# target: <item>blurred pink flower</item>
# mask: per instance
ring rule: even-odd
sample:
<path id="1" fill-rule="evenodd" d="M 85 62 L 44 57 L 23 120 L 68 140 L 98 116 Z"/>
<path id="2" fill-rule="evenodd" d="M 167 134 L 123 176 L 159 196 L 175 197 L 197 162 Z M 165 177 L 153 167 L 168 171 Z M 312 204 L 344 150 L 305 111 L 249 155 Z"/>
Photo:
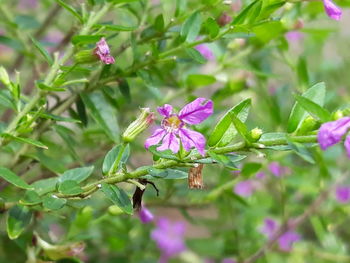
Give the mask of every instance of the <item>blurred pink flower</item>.
<path id="1" fill-rule="evenodd" d="M 333 0 L 323 0 L 323 4 L 324 4 L 325 11 L 330 18 L 336 20 L 340 20 L 342 15 L 342 11 L 341 8 L 340 8 L 331 1 Z"/>
<path id="2" fill-rule="evenodd" d="M 248 197 L 252 195 L 255 190 L 254 183 L 252 180 L 247 180 L 237 183 L 234 187 L 234 192 L 238 195 L 244 197 Z"/>
<path id="3" fill-rule="evenodd" d="M 285 167 L 281 166 L 278 162 L 271 162 L 268 167 L 270 171 L 274 176 L 279 177 L 287 173 L 288 170 L 287 167 Z"/>
<path id="4" fill-rule="evenodd" d="M 262 179 L 266 177 L 266 176 L 265 172 L 261 171 L 262 172 L 258 172 L 256 175 L 257 180 L 258 179 Z"/>
<path id="5" fill-rule="evenodd" d="M 335 196 L 338 202 L 341 203 L 346 203 L 350 201 L 350 186 L 338 186 L 335 191 Z"/>
<path id="6" fill-rule="evenodd" d="M 38 1 L 36 0 L 20 0 L 18 4 L 18 8 L 24 10 L 29 9 L 33 9 L 37 8 L 38 4 Z"/>
<path id="7" fill-rule="evenodd" d="M 172 223 L 166 218 L 160 218 L 157 222 L 157 227 L 153 230 L 151 234 L 151 238 L 156 242 L 158 247 L 161 251 L 161 255 L 159 263 L 166 263 L 171 258 L 177 255 L 186 250 L 185 241 L 184 243 L 185 226 L 183 222 L 178 222 Z"/>
<path id="8" fill-rule="evenodd" d="M 200 44 L 196 46 L 195 45 L 195 49 L 200 53 L 201 53 L 202 56 L 208 60 L 214 60 L 215 58 L 215 57 L 211 49 L 205 44 Z"/>
<path id="9" fill-rule="evenodd" d="M 290 42 L 299 42 L 304 38 L 304 34 L 302 32 L 298 31 L 290 31 L 286 33 L 285 36 L 289 43 Z"/>
<path id="10" fill-rule="evenodd" d="M 238 262 L 233 259 L 229 258 L 224 258 L 221 262 L 222 263 L 236 263 Z"/>
<path id="11" fill-rule="evenodd" d="M 142 206 L 139 212 L 139 217 L 141 222 L 145 224 L 152 222 L 154 219 L 154 215 L 144 206 Z"/>

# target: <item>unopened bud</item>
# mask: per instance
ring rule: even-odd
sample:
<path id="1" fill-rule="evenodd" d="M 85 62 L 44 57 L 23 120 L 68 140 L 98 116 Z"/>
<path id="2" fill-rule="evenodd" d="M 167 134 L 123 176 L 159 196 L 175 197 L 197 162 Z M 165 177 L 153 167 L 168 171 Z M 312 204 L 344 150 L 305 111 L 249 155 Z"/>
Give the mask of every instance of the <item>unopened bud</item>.
<path id="1" fill-rule="evenodd" d="M 227 14 L 228 13 L 223 12 L 220 16 L 220 17 L 217 18 L 217 23 L 222 27 L 228 24 L 232 21 L 232 17 Z"/>
<path id="2" fill-rule="evenodd" d="M 338 110 L 332 114 L 332 118 L 333 120 L 337 120 L 344 117 L 344 115 L 343 111 L 339 110 Z"/>
<path id="3" fill-rule="evenodd" d="M 115 205 L 111 205 L 113 206 L 108 207 L 108 213 L 111 215 L 116 216 L 120 215 L 124 213 L 119 206 Z"/>
<path id="4" fill-rule="evenodd" d="M 96 62 L 99 60 L 98 58 L 94 52 L 94 50 L 83 50 L 78 52 L 74 55 L 74 59 L 76 63 L 83 64 L 91 63 Z"/>
<path id="5" fill-rule="evenodd" d="M 307 116 L 309 117 L 306 117 L 300 126 L 300 127 L 297 132 L 298 135 L 303 135 L 308 133 L 309 132 L 314 130 L 317 126 L 317 121 L 311 116 Z"/>
<path id="6" fill-rule="evenodd" d="M 255 128 L 251 130 L 250 133 L 251 137 L 254 141 L 258 141 L 261 137 L 263 133 L 262 129 L 258 128 Z"/>
<path id="7" fill-rule="evenodd" d="M 304 27 L 304 23 L 303 20 L 299 19 L 298 19 L 294 25 L 293 28 L 295 30 L 299 30 L 303 28 Z"/>
<path id="8" fill-rule="evenodd" d="M 10 83 L 10 79 L 8 74 L 5 68 L 4 67 L 0 67 L 0 80 L 5 86 L 9 86 L 11 82 Z"/>
<path id="9" fill-rule="evenodd" d="M 145 130 L 153 123 L 154 119 L 154 113 L 149 110 L 151 109 L 147 108 L 141 108 L 141 113 L 135 121 L 131 123 L 125 131 L 122 136 L 123 141 L 126 142 L 130 142 L 134 140 L 137 135 L 138 135 Z"/>

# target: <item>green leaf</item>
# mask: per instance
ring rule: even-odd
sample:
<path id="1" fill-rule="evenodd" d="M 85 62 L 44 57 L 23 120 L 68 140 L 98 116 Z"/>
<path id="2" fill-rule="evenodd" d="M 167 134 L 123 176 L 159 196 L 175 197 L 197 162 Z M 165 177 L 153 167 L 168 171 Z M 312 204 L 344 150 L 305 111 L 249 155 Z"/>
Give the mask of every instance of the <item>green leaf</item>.
<path id="1" fill-rule="evenodd" d="M 203 25 L 203 26 L 205 30 L 209 36 L 209 37 L 213 39 L 214 38 L 219 34 L 220 30 L 220 28 L 216 21 L 213 18 L 209 17 L 205 22 Z"/>
<path id="2" fill-rule="evenodd" d="M 298 102 L 296 102 L 293 107 L 288 121 L 288 125 L 287 129 L 288 133 L 291 133 L 298 129 L 304 119 L 309 115 L 304 109 Z M 312 101 L 320 106 L 323 106 L 326 92 L 326 88 L 324 83 L 322 82 L 316 84 L 303 93 L 302 96 Z"/>
<path id="3" fill-rule="evenodd" d="M 243 22 L 250 17 L 251 17 L 251 13 L 255 13 L 256 12 L 256 8 L 260 6 L 261 9 L 261 0 L 255 0 L 240 12 L 238 16 L 236 16 L 231 24 L 234 25 L 241 24 L 245 23 Z"/>
<path id="4" fill-rule="evenodd" d="M 177 169 L 170 169 L 172 168 L 164 169 L 156 169 L 158 168 L 151 167 L 148 171 L 149 175 L 150 175 L 155 178 L 167 179 L 172 180 L 176 179 L 175 180 L 188 178 L 188 171 L 185 171 Z"/>
<path id="5" fill-rule="evenodd" d="M 27 15 L 17 15 L 15 18 L 15 23 L 19 26 L 17 27 L 23 30 L 32 29 L 36 29 L 40 27 L 40 23 L 35 19 L 35 17 Z"/>
<path id="6" fill-rule="evenodd" d="M 64 172 L 66 169 L 64 165 L 61 161 L 54 158 L 45 154 L 44 151 L 40 150 L 36 153 L 35 157 L 39 160 L 41 165 L 42 165 L 51 171 L 52 171 L 59 174 Z"/>
<path id="7" fill-rule="evenodd" d="M 81 121 L 80 120 L 67 117 L 59 116 L 60 115 L 55 115 L 50 113 L 40 112 L 35 112 L 35 114 L 37 114 L 42 118 L 52 120 L 59 122 L 66 122 L 77 123 L 81 123 Z"/>
<path id="8" fill-rule="evenodd" d="M 129 103 L 131 100 L 130 87 L 127 80 L 125 79 L 120 79 L 122 80 L 118 81 L 118 86 L 121 93 L 126 99 Z"/>
<path id="9" fill-rule="evenodd" d="M 190 76 L 189 74 L 186 81 L 188 85 L 192 87 L 193 86 L 197 87 L 201 86 L 205 86 L 210 85 L 216 82 L 216 78 L 215 77 L 210 75 L 196 74 L 191 74 Z"/>
<path id="10" fill-rule="evenodd" d="M 64 8 L 74 16 L 82 23 L 83 23 L 83 19 L 81 15 L 75 10 L 75 8 L 61 0 L 56 0 L 56 2 Z"/>
<path id="11" fill-rule="evenodd" d="M 10 208 L 7 219 L 7 232 L 10 239 L 13 240 L 18 238 L 29 224 L 30 224 L 32 217 L 32 212 L 26 207 L 18 205 L 17 205 Z"/>
<path id="12" fill-rule="evenodd" d="M 43 198 L 43 205 L 46 209 L 53 210 L 58 210 L 62 208 L 66 203 L 67 202 L 66 199 L 59 198 L 53 195 L 51 195 L 49 194 Z"/>
<path id="13" fill-rule="evenodd" d="M 58 189 L 60 193 L 68 195 L 74 195 L 79 194 L 83 192 L 82 188 L 80 187 L 77 181 L 71 180 L 64 180 L 59 184 Z"/>
<path id="14" fill-rule="evenodd" d="M 104 183 L 102 183 L 101 191 L 106 195 L 107 199 L 108 198 L 123 211 L 128 214 L 132 215 L 133 213 L 133 209 L 132 204 L 128 196 L 125 192 L 125 191 L 117 187 L 117 186 Z"/>
<path id="15" fill-rule="evenodd" d="M 159 14 L 156 18 L 154 24 L 154 28 L 159 32 L 163 32 L 164 28 L 164 19 L 162 14 Z"/>
<path id="16" fill-rule="evenodd" d="M 312 155 L 303 144 L 296 142 L 289 141 L 288 144 L 294 152 L 304 160 L 307 162 L 312 163 L 310 164 L 315 164 L 315 160 L 313 159 Z"/>
<path id="17" fill-rule="evenodd" d="M 323 108 L 319 105 L 311 100 L 306 98 L 299 95 L 295 95 L 295 98 L 300 105 L 308 112 L 314 117 L 319 118 L 322 122 L 326 122 L 331 120 L 331 115 L 327 110 Z"/>
<path id="18" fill-rule="evenodd" d="M 87 179 L 92 173 L 94 169 L 94 166 L 91 166 L 87 167 L 83 167 L 71 169 L 64 172 L 59 178 L 59 182 L 70 181 L 76 181 L 74 182 L 80 183 Z"/>
<path id="19" fill-rule="evenodd" d="M 103 163 L 102 168 L 103 174 L 107 174 L 110 170 L 114 162 L 119 154 L 120 148 L 121 150 L 121 145 L 117 145 L 108 152 L 105 157 Z M 119 170 L 121 166 L 121 165 L 126 163 L 129 157 L 130 153 L 130 148 L 129 143 L 125 148 L 119 163 L 118 168 Z"/>
<path id="20" fill-rule="evenodd" d="M 182 26 L 180 34 L 183 38 L 185 38 L 187 42 L 191 42 L 195 40 L 199 33 L 201 28 L 202 21 L 201 14 L 197 11 L 187 18 Z"/>
<path id="21" fill-rule="evenodd" d="M 65 88 L 55 87 L 49 86 L 41 82 L 37 81 L 35 83 L 37 88 L 42 89 L 40 90 L 51 91 L 59 92 L 62 91 L 66 91 L 66 89 Z"/>
<path id="22" fill-rule="evenodd" d="M 244 176 L 248 177 L 252 175 L 253 174 L 254 174 L 259 171 L 259 170 L 262 166 L 262 164 L 260 163 L 252 162 L 248 162 L 250 163 L 245 163 L 243 167 L 241 172 Z"/>
<path id="23" fill-rule="evenodd" d="M 155 145 L 150 147 L 149 148 L 148 150 L 154 155 L 160 158 L 168 159 L 173 160 L 178 160 L 178 158 L 173 154 L 171 150 L 167 150 L 159 152 L 156 148 L 159 146 Z"/>
<path id="24" fill-rule="evenodd" d="M 238 133 L 243 137 L 246 142 L 253 142 L 253 140 L 250 135 L 249 131 L 246 126 L 237 116 L 234 112 L 230 112 L 230 116 L 233 123 Z"/>
<path id="25" fill-rule="evenodd" d="M 299 85 L 302 87 L 308 87 L 309 85 L 309 77 L 308 73 L 306 60 L 304 57 L 300 57 L 298 62 L 297 69 L 297 73 L 299 81 Z"/>
<path id="26" fill-rule="evenodd" d="M 102 24 L 98 24 L 94 25 L 94 28 L 104 28 L 106 30 L 119 32 L 123 31 L 127 32 L 129 31 L 133 31 L 137 29 L 139 27 L 135 26 L 126 26 L 120 25 Z"/>
<path id="27" fill-rule="evenodd" d="M 45 179 L 39 180 L 30 185 L 33 187 L 36 193 L 38 193 L 40 196 L 56 190 L 56 186 L 57 184 L 58 178 L 47 178 L 49 179 Z"/>
<path id="28" fill-rule="evenodd" d="M 33 188 L 24 181 L 24 180 L 8 169 L 4 167 L 0 167 L 0 177 L 7 181 L 8 182 L 16 186 L 17 187 L 24 189 L 31 189 Z"/>
<path id="29" fill-rule="evenodd" d="M 32 37 L 31 38 L 31 39 L 34 45 L 37 49 L 42 55 L 51 67 L 52 63 L 53 65 L 53 61 L 51 57 L 47 51 L 42 45 L 41 43 L 36 40 Z"/>
<path id="30" fill-rule="evenodd" d="M 24 196 L 19 202 L 20 204 L 28 206 L 29 205 L 36 205 L 41 203 L 42 202 L 40 197 L 39 194 L 32 190 L 29 190 L 28 192 L 27 190 Z"/>
<path id="31" fill-rule="evenodd" d="M 201 64 L 203 64 L 207 62 L 206 58 L 202 56 L 202 54 L 197 50 L 193 48 L 186 48 L 185 51 L 189 57 L 190 57 L 195 61 Z"/>
<path id="32" fill-rule="evenodd" d="M 1 134 L 2 137 L 7 137 L 12 139 L 13 140 L 23 143 L 29 144 L 40 148 L 47 149 L 49 148 L 44 144 L 39 141 L 30 138 L 26 138 L 14 136 L 6 133 Z"/>
<path id="33" fill-rule="evenodd" d="M 79 45 L 90 44 L 94 44 L 100 40 L 103 36 L 104 35 L 77 35 L 73 37 L 72 40 L 73 45 Z"/>
<path id="34" fill-rule="evenodd" d="M 251 99 L 246 99 L 233 107 L 221 118 L 215 127 L 213 131 L 209 137 L 208 144 L 211 147 L 216 145 L 220 146 L 224 146 L 230 143 L 237 133 L 237 131 L 234 125 L 231 120 L 230 113 L 234 113 L 240 121 L 245 122 L 248 116 L 249 111 L 251 104 Z"/>
<path id="35" fill-rule="evenodd" d="M 231 155 L 227 154 L 218 154 L 214 152 L 210 151 L 208 151 L 209 156 L 217 162 L 223 165 L 225 166 L 223 167 L 233 170 L 239 170 L 235 164 L 234 161 L 231 160 Z"/>
<path id="36" fill-rule="evenodd" d="M 23 44 L 17 40 L 4 36 L 0 36 L 0 43 L 9 47 L 17 51 L 20 51 L 24 49 Z"/>
<path id="37" fill-rule="evenodd" d="M 119 141 L 119 128 L 117 123 L 116 114 L 112 107 L 105 98 L 101 92 L 95 92 L 88 95 L 86 94 L 81 94 L 81 98 L 93 117 L 103 130 L 107 134 L 111 140 L 115 141 Z"/>

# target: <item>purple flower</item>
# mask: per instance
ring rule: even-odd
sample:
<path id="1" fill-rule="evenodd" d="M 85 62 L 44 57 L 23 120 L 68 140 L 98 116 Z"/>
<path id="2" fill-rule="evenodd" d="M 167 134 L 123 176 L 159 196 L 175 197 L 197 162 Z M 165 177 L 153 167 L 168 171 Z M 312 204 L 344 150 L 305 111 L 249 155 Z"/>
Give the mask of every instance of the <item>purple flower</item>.
<path id="1" fill-rule="evenodd" d="M 350 201 L 350 186 L 338 186 L 335 191 L 335 196 L 338 202 L 341 203 L 346 203 Z"/>
<path id="2" fill-rule="evenodd" d="M 234 188 L 234 192 L 238 195 L 244 197 L 248 197 L 252 195 L 255 189 L 253 182 L 254 181 L 248 180 L 244 180 L 246 181 L 242 181 L 236 184 Z"/>
<path id="3" fill-rule="evenodd" d="M 262 172 L 258 172 L 256 175 L 256 178 L 259 179 L 264 179 L 266 175 L 265 172 L 261 171 Z"/>
<path id="4" fill-rule="evenodd" d="M 301 239 L 300 235 L 294 231 L 290 230 L 290 231 L 286 232 L 279 237 L 277 241 L 279 245 L 279 248 L 283 251 L 290 251 L 292 247 L 293 244 Z M 270 239 L 271 239 L 278 229 L 279 227 L 278 223 L 274 220 L 270 218 L 266 218 L 264 221 L 264 225 L 261 229 L 261 233 L 268 237 Z"/>
<path id="5" fill-rule="evenodd" d="M 299 234 L 293 231 L 288 231 L 279 237 L 278 242 L 280 249 L 284 251 L 290 251 L 292 248 L 293 243 L 294 243 L 300 240 L 301 238 Z"/>
<path id="6" fill-rule="evenodd" d="M 223 263 L 238 263 L 236 261 L 230 258 L 225 258 L 220 262 Z"/>
<path id="7" fill-rule="evenodd" d="M 186 247 L 184 242 L 185 226 L 182 222 L 178 222 L 172 223 L 166 218 L 160 218 L 157 222 L 157 228 L 153 230 L 151 234 L 151 238 L 156 242 L 158 247 L 161 251 L 161 257 L 159 262 L 164 263 L 168 261 L 168 259 L 177 255 L 184 251 Z"/>
<path id="8" fill-rule="evenodd" d="M 32 8 L 35 9 L 38 5 L 38 1 L 36 0 L 20 0 L 19 5 L 18 3 L 18 8 L 23 10 Z"/>
<path id="9" fill-rule="evenodd" d="M 142 223 L 146 224 L 153 221 L 154 220 L 154 216 L 146 207 L 142 206 L 139 212 L 139 217 Z"/>
<path id="10" fill-rule="evenodd" d="M 110 54 L 110 50 L 108 45 L 104 38 L 100 38 L 102 39 L 100 41 L 96 43 L 96 47 L 94 51 L 94 55 L 95 53 L 99 58 L 100 60 L 106 64 L 113 64 L 115 63 L 115 59 Z"/>
<path id="11" fill-rule="evenodd" d="M 186 151 L 190 151 L 194 146 L 203 157 L 206 153 L 204 152 L 206 140 L 204 136 L 200 133 L 186 128 L 186 124 L 199 124 L 210 116 L 213 112 L 213 102 L 204 98 L 198 98 L 187 105 L 186 104 L 178 114 L 172 113 L 173 109 L 171 105 L 166 104 L 162 107 L 158 107 L 158 113 L 165 117 L 163 118 L 160 129 L 155 130 L 151 137 L 148 138 L 145 143 L 145 148 L 149 148 L 150 146 L 155 145 L 162 141 L 162 144 L 157 149 L 158 151 L 162 151 L 169 149 L 174 153 L 178 152 L 180 147 L 179 138 L 181 141 L 182 145 Z"/>
<path id="12" fill-rule="evenodd" d="M 302 32 L 298 31 L 290 31 L 286 33 L 285 36 L 289 43 L 290 42 L 298 42 L 302 40 L 304 36 L 304 34 Z"/>
<path id="13" fill-rule="evenodd" d="M 329 122 L 322 124 L 318 132 L 318 141 L 322 150 L 326 150 L 327 148 L 336 144 L 340 142 L 341 141 L 343 136 L 347 133 L 350 128 L 350 117 L 344 117 L 335 121 Z M 344 144 L 348 154 L 349 159 L 350 157 L 350 140 L 349 135 L 346 139 Z"/>
<path id="14" fill-rule="evenodd" d="M 271 162 L 268 167 L 270 171 L 274 176 L 279 177 L 283 175 L 286 171 L 285 167 L 281 166 L 278 162 Z"/>
<path id="15" fill-rule="evenodd" d="M 205 44 L 200 44 L 196 46 L 195 45 L 195 49 L 200 53 L 201 53 L 202 56 L 208 60 L 213 60 L 215 57 L 213 53 L 209 47 Z"/>
<path id="16" fill-rule="evenodd" d="M 342 15 L 342 10 L 330 0 L 323 0 L 323 4 L 324 4 L 325 11 L 330 18 L 336 20 L 340 20 L 340 19 Z"/>

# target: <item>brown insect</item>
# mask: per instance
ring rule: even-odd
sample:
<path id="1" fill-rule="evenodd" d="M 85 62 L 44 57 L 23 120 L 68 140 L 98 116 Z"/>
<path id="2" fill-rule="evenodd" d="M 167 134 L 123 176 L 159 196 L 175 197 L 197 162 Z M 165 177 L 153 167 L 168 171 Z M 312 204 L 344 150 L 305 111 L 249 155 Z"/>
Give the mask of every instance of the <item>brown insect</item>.
<path id="1" fill-rule="evenodd" d="M 204 185 L 203 182 L 202 171 L 204 164 L 199 164 L 198 166 L 190 168 L 189 170 L 188 179 L 188 185 L 190 189 L 203 189 Z"/>
<path id="2" fill-rule="evenodd" d="M 139 211 L 141 209 L 142 203 L 142 198 L 144 193 L 146 189 L 141 189 L 138 187 L 137 186 L 133 195 L 133 208 L 137 211 Z M 159 195 L 159 191 L 158 189 L 153 182 L 149 181 L 145 179 L 138 179 L 139 183 L 146 186 L 148 184 L 152 185 L 155 190 L 156 190 L 157 194 L 158 197 Z"/>

